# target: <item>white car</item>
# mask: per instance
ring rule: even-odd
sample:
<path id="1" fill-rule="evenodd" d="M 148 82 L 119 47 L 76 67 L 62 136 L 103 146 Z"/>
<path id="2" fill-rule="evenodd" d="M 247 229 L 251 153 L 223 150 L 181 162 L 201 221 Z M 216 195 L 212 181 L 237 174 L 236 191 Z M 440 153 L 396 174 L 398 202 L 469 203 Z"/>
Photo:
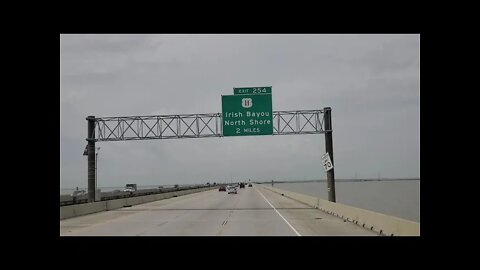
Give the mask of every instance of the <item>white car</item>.
<path id="1" fill-rule="evenodd" d="M 84 190 L 77 190 L 73 191 L 73 192 L 71 196 L 73 197 L 77 197 L 78 196 L 87 194 L 88 193 Z"/>
<path id="2" fill-rule="evenodd" d="M 122 191 L 127 192 L 133 192 L 136 190 L 132 187 L 127 187 Z"/>
<path id="3" fill-rule="evenodd" d="M 233 194 L 237 194 L 237 188 L 233 186 L 230 186 L 230 185 L 226 187 L 226 190 L 228 194 L 235 193 Z"/>

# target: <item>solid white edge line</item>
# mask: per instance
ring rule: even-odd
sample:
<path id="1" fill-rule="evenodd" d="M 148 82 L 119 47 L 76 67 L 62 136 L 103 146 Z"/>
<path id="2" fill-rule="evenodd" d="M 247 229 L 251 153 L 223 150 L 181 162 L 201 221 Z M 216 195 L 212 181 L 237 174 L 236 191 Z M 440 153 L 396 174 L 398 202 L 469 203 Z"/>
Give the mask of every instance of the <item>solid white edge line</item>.
<path id="1" fill-rule="evenodd" d="M 289 222 L 282 216 L 279 212 L 266 198 L 256 187 L 255 188 L 269 205 L 273 208 L 276 212 L 289 226 L 297 235 L 297 236 L 301 236 Z"/>

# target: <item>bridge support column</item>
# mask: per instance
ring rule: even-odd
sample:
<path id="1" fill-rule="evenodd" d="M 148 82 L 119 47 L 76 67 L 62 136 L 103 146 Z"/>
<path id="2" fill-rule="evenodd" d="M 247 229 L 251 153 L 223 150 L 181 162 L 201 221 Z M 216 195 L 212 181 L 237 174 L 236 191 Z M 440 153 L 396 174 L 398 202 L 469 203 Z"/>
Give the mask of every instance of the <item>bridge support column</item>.
<path id="1" fill-rule="evenodd" d="M 324 114 L 325 136 L 325 142 L 326 152 L 329 153 L 332 165 L 334 166 L 333 143 L 332 133 L 331 112 L 331 107 L 324 107 Z M 336 202 L 335 190 L 335 186 L 334 167 L 327 172 L 328 200 L 332 202 Z"/>
<path id="2" fill-rule="evenodd" d="M 96 179 L 95 170 L 95 116 L 89 116 L 85 119 L 88 120 L 88 130 L 87 139 L 88 143 L 87 147 L 88 155 L 88 202 L 94 202 L 95 200 Z"/>

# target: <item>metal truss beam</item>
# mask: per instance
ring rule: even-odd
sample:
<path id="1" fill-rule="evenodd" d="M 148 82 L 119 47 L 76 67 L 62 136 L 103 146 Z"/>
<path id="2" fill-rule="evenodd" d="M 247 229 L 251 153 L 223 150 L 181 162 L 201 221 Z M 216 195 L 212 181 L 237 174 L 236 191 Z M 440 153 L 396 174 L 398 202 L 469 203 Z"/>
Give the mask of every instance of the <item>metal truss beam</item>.
<path id="1" fill-rule="evenodd" d="M 213 113 L 209 114 L 192 114 L 170 115 L 144 116 L 110 117 L 94 118 L 95 128 L 96 132 L 88 138 L 93 138 L 95 142 L 114 141 L 140 140 L 159 139 L 205 138 L 210 137 L 223 137 L 222 132 L 222 117 L 221 113 Z M 295 111 L 273 111 L 273 135 L 319 134 L 331 131 L 325 129 L 323 114 L 325 110 L 297 110 Z"/>

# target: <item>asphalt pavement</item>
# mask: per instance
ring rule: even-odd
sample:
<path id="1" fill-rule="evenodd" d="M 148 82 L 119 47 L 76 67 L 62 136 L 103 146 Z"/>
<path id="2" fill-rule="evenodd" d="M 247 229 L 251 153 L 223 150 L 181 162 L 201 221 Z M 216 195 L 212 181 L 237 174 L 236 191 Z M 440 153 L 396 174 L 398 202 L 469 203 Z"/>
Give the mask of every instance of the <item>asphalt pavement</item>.
<path id="1" fill-rule="evenodd" d="M 344 221 L 340 218 L 330 215 L 304 204 L 272 192 L 257 185 L 238 189 L 238 194 L 227 194 L 216 189 L 129 207 L 61 220 L 60 225 L 60 236 L 67 236 L 369 236 L 374 236 L 378 234 L 355 224 Z"/>

